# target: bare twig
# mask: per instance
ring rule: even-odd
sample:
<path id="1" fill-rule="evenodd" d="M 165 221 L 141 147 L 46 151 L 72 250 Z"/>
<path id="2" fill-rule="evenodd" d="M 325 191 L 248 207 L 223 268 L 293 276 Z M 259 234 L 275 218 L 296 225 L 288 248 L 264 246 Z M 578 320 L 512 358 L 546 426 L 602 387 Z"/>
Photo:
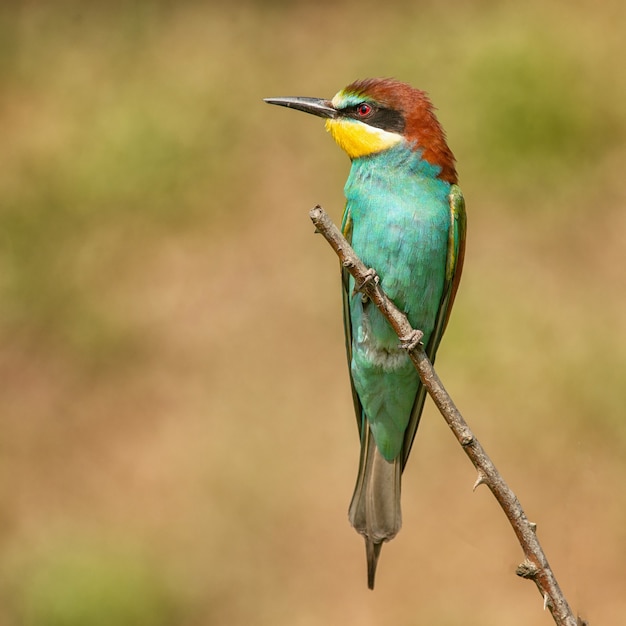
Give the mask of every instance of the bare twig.
<path id="1" fill-rule="evenodd" d="M 542 595 L 544 608 L 549 609 L 557 626 L 577 626 L 578 622 L 567 602 L 558 584 L 536 535 L 536 525 L 528 520 L 518 499 L 506 483 L 461 415 L 436 373 L 421 344 L 414 339 L 420 335 L 411 326 L 407 318 L 384 293 L 378 281 L 368 280 L 372 274 L 357 256 L 349 244 L 321 207 L 317 206 L 309 212 L 316 229 L 326 238 L 339 257 L 344 267 L 352 274 L 357 284 L 362 285 L 362 291 L 371 299 L 384 315 L 404 345 L 408 346 L 408 353 L 430 395 L 467 455 L 479 473 L 474 488 L 483 483 L 488 486 L 509 520 L 525 555 L 524 561 L 516 570 L 517 575 L 534 581 Z"/>

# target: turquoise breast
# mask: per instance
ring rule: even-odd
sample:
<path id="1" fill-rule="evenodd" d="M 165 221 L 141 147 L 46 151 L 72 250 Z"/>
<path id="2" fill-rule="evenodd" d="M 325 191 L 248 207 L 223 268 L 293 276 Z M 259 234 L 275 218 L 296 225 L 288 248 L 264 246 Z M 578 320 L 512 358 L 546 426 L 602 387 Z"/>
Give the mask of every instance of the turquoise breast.
<path id="1" fill-rule="evenodd" d="M 440 305 L 444 285 L 450 223 L 449 184 L 437 178 L 440 169 L 420 159 L 420 153 L 402 145 L 378 154 L 354 160 L 345 189 L 347 201 L 346 210 L 352 221 L 352 247 L 367 266 L 375 269 L 386 293 L 407 316 L 413 328 L 423 330 L 425 345 L 432 332 Z M 404 350 L 400 349 L 398 337 L 373 304 L 363 300 L 359 293 L 350 297 L 350 315 L 352 327 L 352 354 L 351 373 L 366 417 L 380 451 L 387 460 L 395 458 L 401 451 L 403 439 L 420 382 L 417 373 Z M 351 295 L 355 284 L 351 278 L 350 289 Z"/>

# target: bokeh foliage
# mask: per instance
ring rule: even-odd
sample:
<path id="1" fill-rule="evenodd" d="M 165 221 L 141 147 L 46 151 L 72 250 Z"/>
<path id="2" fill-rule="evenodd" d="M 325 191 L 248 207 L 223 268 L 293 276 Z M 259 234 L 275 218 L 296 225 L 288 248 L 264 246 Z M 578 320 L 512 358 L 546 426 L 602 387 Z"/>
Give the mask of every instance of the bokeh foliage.
<path id="1" fill-rule="evenodd" d="M 431 407 L 425 416 L 404 485 L 405 529 L 383 554 L 377 592 L 365 591 L 362 543 L 344 521 L 358 454 L 344 357 L 336 261 L 312 234 L 306 210 L 319 201 L 339 220 L 348 162 L 314 119 L 262 105 L 262 96 L 329 95 L 357 77 L 394 75 L 430 91 L 456 154 L 470 219 L 465 276 L 437 367 L 454 398 L 537 522 L 551 562 L 571 602 L 595 623 L 613 623 L 624 611 L 626 401 L 625 242 L 626 82 L 614 64 L 625 56 L 623 2 L 555 1 L 517 4 L 482 2 L 309 3 L 289 2 L 19 2 L 0 7 L 0 377 L 0 475 L 1 623 L 40 626 L 108 623 L 255 624 L 380 623 L 548 624 L 534 590 L 512 576 L 519 555 L 512 536 L 486 494 L 469 495 L 472 473 Z"/>

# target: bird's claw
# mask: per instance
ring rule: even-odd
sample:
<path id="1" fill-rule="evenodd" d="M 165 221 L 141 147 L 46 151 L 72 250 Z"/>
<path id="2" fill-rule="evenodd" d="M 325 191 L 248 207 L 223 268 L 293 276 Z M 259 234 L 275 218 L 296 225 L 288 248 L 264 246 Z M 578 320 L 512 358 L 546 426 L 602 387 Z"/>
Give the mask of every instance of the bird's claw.
<path id="1" fill-rule="evenodd" d="M 376 286 L 379 282 L 379 278 L 376 272 L 373 268 L 366 269 L 366 271 L 361 282 L 357 284 L 355 283 L 353 294 L 354 295 L 359 292 L 362 292 L 365 286 L 369 283 L 373 281 Z"/>
<path id="2" fill-rule="evenodd" d="M 416 348 L 420 344 L 423 337 L 423 332 L 419 330 L 414 329 L 406 336 L 401 339 L 399 347 L 409 352 Z"/>

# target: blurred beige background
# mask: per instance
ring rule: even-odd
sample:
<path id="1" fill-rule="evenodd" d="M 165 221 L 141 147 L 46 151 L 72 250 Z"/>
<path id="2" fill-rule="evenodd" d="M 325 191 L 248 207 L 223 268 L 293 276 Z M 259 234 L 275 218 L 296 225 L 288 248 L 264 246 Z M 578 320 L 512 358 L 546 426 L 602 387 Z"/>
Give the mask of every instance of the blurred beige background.
<path id="1" fill-rule="evenodd" d="M 339 221 L 349 163 L 315 118 L 263 105 L 262 97 L 288 95 L 330 96 L 357 77 L 395 76 L 430 92 L 457 158 L 470 221 L 464 278 L 436 366 L 449 391 L 535 523 L 551 564 L 571 604 L 595 625 L 621 624 L 626 610 L 626 303 L 624 166 L 626 162 L 625 6 L 622 0 L 486 2 L 275 2 L 18 2 L 0 7 L 0 625 L 13 626 L 406 624 L 441 626 L 550 625 L 535 586 L 513 575 L 523 556 L 503 515 L 485 487 L 471 492 L 476 473 L 429 402 L 404 479 L 404 529 L 382 553 L 375 593 L 367 591 L 363 542 L 349 526 L 346 512 L 358 463 L 358 442 L 345 363 L 337 259 L 309 223 L 308 210 L 319 202 Z"/>

